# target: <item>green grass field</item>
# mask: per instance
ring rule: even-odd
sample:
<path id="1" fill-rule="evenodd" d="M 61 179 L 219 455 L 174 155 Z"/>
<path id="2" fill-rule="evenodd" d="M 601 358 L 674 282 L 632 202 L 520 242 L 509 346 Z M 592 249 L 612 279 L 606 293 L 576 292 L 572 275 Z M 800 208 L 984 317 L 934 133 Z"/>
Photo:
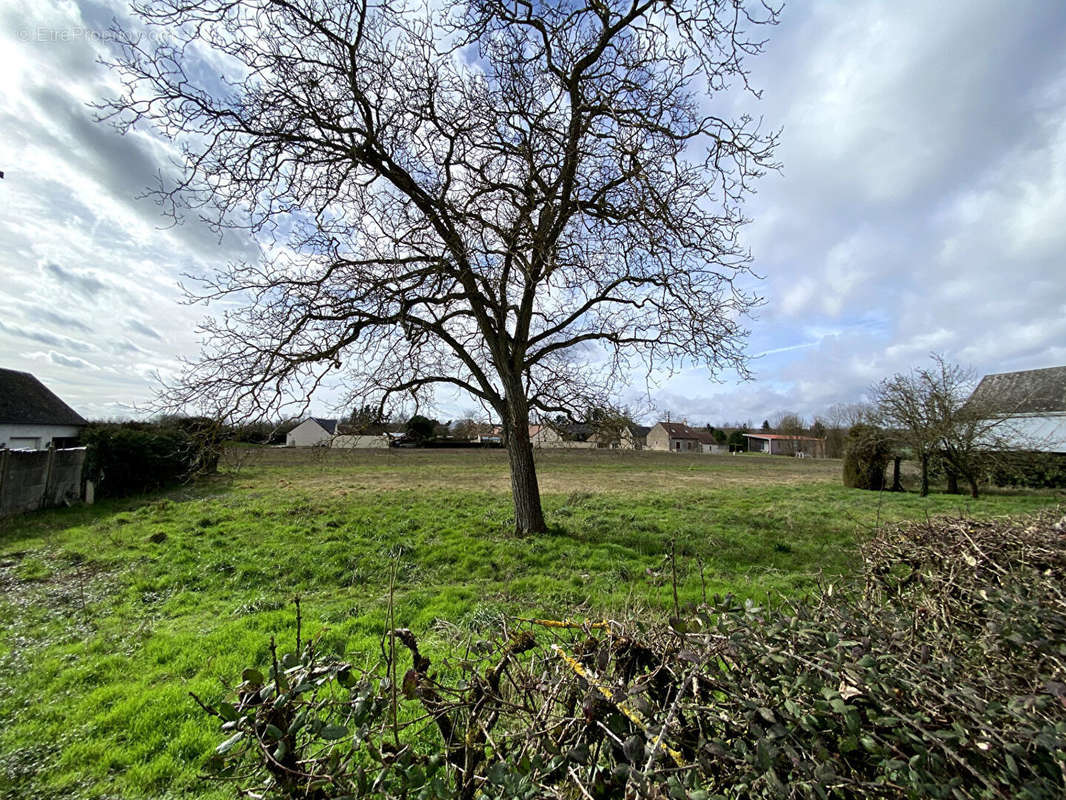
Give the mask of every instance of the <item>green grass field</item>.
<path id="1" fill-rule="evenodd" d="M 748 456 L 683 456 L 663 453 L 545 452 L 538 459 L 550 534 L 530 539 L 512 536 L 506 455 L 498 451 L 324 452 L 242 449 L 231 452 L 221 476 L 168 493 L 33 514 L 0 523 L 0 797 L 71 798 L 232 797 L 232 790 L 199 781 L 199 763 L 219 740 L 215 725 L 194 705 L 187 692 L 215 701 L 247 665 L 266 662 L 269 637 L 293 638 L 292 596 L 301 595 L 306 629 L 322 635 L 325 646 L 357 662 L 378 658 L 391 572 L 395 572 L 395 618 L 428 642 L 488 625 L 502 612 L 529 615 L 657 614 L 673 605 L 670 552 L 674 548 L 680 601 L 696 602 L 706 593 L 731 593 L 763 599 L 804 592 L 818 581 L 838 582 L 855 573 L 858 542 L 879 524 L 935 514 L 998 515 L 1031 511 L 1064 500 L 1055 493 L 991 493 L 976 501 L 948 495 L 876 494 L 842 488 L 839 462 Z"/>

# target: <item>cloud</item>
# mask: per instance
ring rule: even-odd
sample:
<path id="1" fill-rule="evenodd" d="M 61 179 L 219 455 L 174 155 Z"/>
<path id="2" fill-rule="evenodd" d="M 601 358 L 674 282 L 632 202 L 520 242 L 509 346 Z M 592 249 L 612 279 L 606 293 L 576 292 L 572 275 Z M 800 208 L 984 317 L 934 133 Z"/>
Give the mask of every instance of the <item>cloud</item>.
<path id="1" fill-rule="evenodd" d="M 16 337 L 48 345 L 86 353 L 95 351 L 99 349 L 93 344 L 53 333 L 47 330 L 34 328 L 28 328 L 0 321 L 0 332 Z"/>
<path id="2" fill-rule="evenodd" d="M 132 331 L 156 340 L 162 341 L 163 337 L 155 330 L 149 326 L 136 320 L 131 320 L 126 321 L 126 327 Z"/>
<path id="3" fill-rule="evenodd" d="M 869 0 L 841 4 L 816 0 L 787 6 L 764 55 L 748 60 L 763 101 L 741 94 L 714 97 L 711 113 L 749 112 L 784 132 L 778 155 L 785 168 L 762 179 L 744 211 L 754 222 L 744 230 L 767 303 L 750 327 L 755 383 L 711 383 L 703 370 L 686 370 L 652 393 L 656 404 L 702 422 L 769 419 L 785 408 L 809 416 L 834 403 L 857 400 L 873 381 L 919 364 L 934 348 L 985 373 L 1066 363 L 1066 282 L 1062 278 L 1066 230 L 1066 4 L 1029 1 L 971 0 L 964 7 L 907 0 L 890 4 Z M 3 48 L 0 132 L 11 167 L 0 188 L 6 214 L 0 216 L 0 280 L 16 314 L 0 323 L 0 343 L 10 364 L 38 367 L 87 409 L 133 408 L 151 396 L 150 366 L 197 354 L 195 327 L 201 309 L 178 305 L 178 275 L 210 272 L 219 262 L 256 256 L 251 241 L 235 235 L 222 241 L 195 218 L 171 229 L 144 193 L 160 171 L 169 175 L 172 147 L 146 130 L 123 136 L 95 121 L 87 103 L 115 93 L 115 77 L 94 61 L 108 41 L 19 42 L 15 32 L 29 25 L 96 30 L 127 14 L 122 2 L 13 2 L 0 11 Z M 29 365 L 25 342 L 48 349 Z M 219 73 L 205 62 L 190 67 L 204 74 Z M 473 402 L 458 397 L 452 417 Z"/>
<path id="4" fill-rule="evenodd" d="M 48 262 L 42 265 L 42 271 L 53 278 L 57 283 L 87 298 L 93 298 L 108 289 L 110 285 L 99 279 L 92 271 L 79 271 L 66 269 L 53 262 Z"/>
<path id="5" fill-rule="evenodd" d="M 73 330 L 83 333 L 93 333 L 94 329 L 84 322 L 70 315 L 52 309 L 35 306 L 23 302 L 20 306 L 20 313 L 24 319 L 32 319 L 50 324 L 52 326 Z"/>
<path id="6" fill-rule="evenodd" d="M 28 356 L 31 358 L 45 360 L 56 366 L 80 370 L 95 370 L 99 368 L 81 358 L 66 355 L 53 351 L 49 351 L 46 353 L 33 353 Z"/>

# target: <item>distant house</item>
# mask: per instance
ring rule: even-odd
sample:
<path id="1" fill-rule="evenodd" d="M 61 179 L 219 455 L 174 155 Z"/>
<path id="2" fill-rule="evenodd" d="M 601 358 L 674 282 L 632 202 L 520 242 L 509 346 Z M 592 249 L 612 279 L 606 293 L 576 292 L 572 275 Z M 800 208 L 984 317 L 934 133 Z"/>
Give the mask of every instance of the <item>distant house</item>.
<path id="1" fill-rule="evenodd" d="M 820 438 L 786 434 L 779 434 L 760 432 L 743 434 L 747 439 L 747 448 L 749 452 L 791 456 L 825 458 L 825 440 Z"/>
<path id="2" fill-rule="evenodd" d="M 721 449 L 710 432 L 693 428 L 683 423 L 665 422 L 659 422 L 646 433 L 647 449 L 651 450 L 668 451 L 680 453 L 695 453 L 716 452 Z"/>
<path id="3" fill-rule="evenodd" d="M 580 423 L 546 423 L 548 424 L 531 425 L 529 429 L 531 442 L 534 448 L 591 449 L 601 446 L 592 438 L 596 430 L 591 425 Z"/>
<path id="4" fill-rule="evenodd" d="M 1021 449 L 1066 454 L 1066 366 L 985 375 L 966 403 L 991 419 L 999 418 L 1006 420 L 1001 435 L 1015 437 Z"/>
<path id="5" fill-rule="evenodd" d="M 53 444 L 58 448 L 69 447 L 76 444 L 86 421 L 30 373 L 0 369 L 0 447 L 31 450 L 46 449 Z"/>
<path id="6" fill-rule="evenodd" d="M 331 440 L 337 433 L 338 420 L 311 417 L 302 422 L 290 431 L 286 437 L 286 446 L 294 447 L 329 446 Z"/>
<path id="7" fill-rule="evenodd" d="M 617 440 L 618 441 L 610 442 L 605 446 L 622 449 L 644 450 L 647 446 L 647 438 L 652 428 L 647 426 L 643 426 L 635 424 L 627 424 L 621 430 Z"/>
<path id="8" fill-rule="evenodd" d="M 587 423 L 548 423 L 530 425 L 529 430 L 531 442 L 535 448 L 590 449 L 623 449 L 638 450 L 646 447 L 646 438 L 650 428 L 633 424 L 627 424 L 617 428 L 611 425 L 601 427 Z"/>

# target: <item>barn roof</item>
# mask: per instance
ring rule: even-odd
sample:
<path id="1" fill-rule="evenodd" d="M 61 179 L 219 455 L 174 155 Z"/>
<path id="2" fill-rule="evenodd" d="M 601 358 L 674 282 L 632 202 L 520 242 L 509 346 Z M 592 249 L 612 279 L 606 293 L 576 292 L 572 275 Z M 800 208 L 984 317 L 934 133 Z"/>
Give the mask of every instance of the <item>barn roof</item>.
<path id="1" fill-rule="evenodd" d="M 967 402 L 986 414 L 1027 414 L 1066 413 L 1066 366 L 987 375 L 983 378 Z"/>
<path id="2" fill-rule="evenodd" d="M 0 368 L 0 424 L 36 424 L 74 426 L 85 426 L 86 421 L 30 373 Z"/>

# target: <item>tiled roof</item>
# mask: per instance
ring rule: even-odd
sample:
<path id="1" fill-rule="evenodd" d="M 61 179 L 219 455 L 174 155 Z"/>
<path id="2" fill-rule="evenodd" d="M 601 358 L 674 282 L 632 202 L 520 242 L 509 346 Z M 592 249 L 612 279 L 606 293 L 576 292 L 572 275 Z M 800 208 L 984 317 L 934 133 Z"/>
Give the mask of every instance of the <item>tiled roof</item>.
<path id="1" fill-rule="evenodd" d="M 713 435 L 707 431 L 695 429 L 683 423 L 660 422 L 660 424 L 672 438 L 677 438 L 695 440 L 705 444 L 715 444 L 716 442 Z"/>
<path id="2" fill-rule="evenodd" d="M 968 401 L 982 412 L 992 414 L 1037 414 L 1066 412 L 1066 366 L 988 375 L 983 378 Z"/>
<path id="3" fill-rule="evenodd" d="M 0 369 L 0 424 L 39 424 L 73 426 L 83 426 L 87 424 L 85 420 L 31 374 L 7 369 Z"/>

